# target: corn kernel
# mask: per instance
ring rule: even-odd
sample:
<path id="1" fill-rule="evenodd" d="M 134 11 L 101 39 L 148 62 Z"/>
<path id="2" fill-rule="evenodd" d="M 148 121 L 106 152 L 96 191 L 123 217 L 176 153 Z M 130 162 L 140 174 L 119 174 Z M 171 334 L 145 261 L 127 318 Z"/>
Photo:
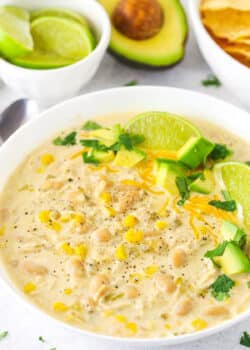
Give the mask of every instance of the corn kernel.
<path id="1" fill-rule="evenodd" d="M 155 228 L 159 230 L 162 230 L 166 228 L 167 224 L 165 221 L 158 220 L 155 224 Z"/>
<path id="2" fill-rule="evenodd" d="M 67 242 L 63 242 L 65 243 L 62 243 L 61 248 L 64 252 L 65 254 L 69 255 L 73 255 L 75 251 Z"/>
<path id="3" fill-rule="evenodd" d="M 113 315 L 113 311 L 111 310 L 107 310 L 103 312 L 103 316 L 108 317 Z"/>
<path id="4" fill-rule="evenodd" d="M 72 293 L 72 289 L 70 288 L 65 288 L 64 290 L 64 294 L 67 295 L 71 295 Z"/>
<path id="5" fill-rule="evenodd" d="M 36 173 L 40 174 L 44 172 L 44 168 L 43 167 L 39 167 L 35 170 L 36 172 Z"/>
<path id="6" fill-rule="evenodd" d="M 142 231 L 138 230 L 130 229 L 125 233 L 125 235 L 124 237 L 127 242 L 137 244 L 141 242 L 143 238 L 143 234 Z"/>
<path id="7" fill-rule="evenodd" d="M 87 249 L 86 245 L 82 244 L 81 244 L 77 246 L 76 246 L 74 250 L 75 254 L 78 256 L 83 260 L 84 260 L 87 254 Z"/>
<path id="8" fill-rule="evenodd" d="M 111 207 L 105 207 L 108 217 L 114 217 L 116 214 L 115 210 Z"/>
<path id="9" fill-rule="evenodd" d="M 126 329 L 127 329 L 131 331 L 131 332 L 135 334 L 137 331 L 137 325 L 136 324 L 132 322 L 129 322 L 125 325 Z"/>
<path id="10" fill-rule="evenodd" d="M 125 248 L 123 245 L 119 245 L 116 249 L 115 251 L 115 255 L 118 261 L 119 260 L 121 261 L 126 260 L 127 256 Z"/>
<path id="11" fill-rule="evenodd" d="M 0 236 L 3 236 L 5 232 L 5 227 L 3 226 L 1 227 L 0 228 Z"/>
<path id="12" fill-rule="evenodd" d="M 197 331 L 201 330 L 207 327 L 207 322 L 201 319 L 196 319 L 192 321 L 191 324 L 193 328 Z"/>
<path id="13" fill-rule="evenodd" d="M 61 227 L 60 223 L 56 222 L 53 222 L 49 224 L 49 227 L 56 232 L 60 232 L 61 231 Z"/>
<path id="14" fill-rule="evenodd" d="M 124 226 L 128 228 L 131 228 L 135 226 L 137 222 L 137 218 L 133 215 L 129 215 L 125 217 L 123 221 Z"/>
<path id="15" fill-rule="evenodd" d="M 111 202 L 112 198 L 110 193 L 108 192 L 102 192 L 99 196 L 99 197 L 104 203 L 109 204 Z"/>
<path id="16" fill-rule="evenodd" d="M 63 223 L 67 223 L 70 222 L 71 218 L 71 215 L 69 214 L 65 214 L 60 217 L 60 221 Z"/>
<path id="17" fill-rule="evenodd" d="M 164 324 L 164 328 L 167 330 L 171 330 L 169 329 L 171 328 L 169 324 Z"/>
<path id="18" fill-rule="evenodd" d="M 50 220 L 50 210 L 45 210 L 41 211 L 38 215 L 38 217 L 41 223 L 48 223 Z"/>
<path id="19" fill-rule="evenodd" d="M 36 291 L 36 286 L 31 282 L 29 282 L 23 286 L 23 289 L 24 293 L 28 294 L 34 291 L 35 289 Z"/>
<path id="20" fill-rule="evenodd" d="M 43 154 L 40 159 L 41 163 L 43 166 L 47 166 L 51 164 L 53 161 L 54 163 L 54 156 L 51 154 Z"/>
<path id="21" fill-rule="evenodd" d="M 53 305 L 53 310 L 56 312 L 64 312 L 68 310 L 68 306 L 61 302 L 55 302 Z"/>
<path id="22" fill-rule="evenodd" d="M 127 321 L 126 317 L 122 315 L 116 315 L 114 316 L 117 321 L 121 323 L 126 323 Z"/>
<path id="23" fill-rule="evenodd" d="M 72 214 L 72 219 L 75 223 L 80 224 L 84 223 L 84 219 L 85 219 L 83 214 L 79 213 L 75 213 L 77 214 Z"/>
<path id="24" fill-rule="evenodd" d="M 156 265 L 151 265 L 153 266 L 149 266 L 144 269 L 144 274 L 145 272 L 146 277 L 150 277 L 159 270 L 159 267 Z"/>

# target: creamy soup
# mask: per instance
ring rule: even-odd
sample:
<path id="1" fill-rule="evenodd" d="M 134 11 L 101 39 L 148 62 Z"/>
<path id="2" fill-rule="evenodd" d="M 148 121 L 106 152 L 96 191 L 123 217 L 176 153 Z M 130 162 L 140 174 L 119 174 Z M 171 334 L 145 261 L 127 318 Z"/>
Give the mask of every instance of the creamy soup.
<path id="1" fill-rule="evenodd" d="M 155 183 L 150 156 L 131 168 L 115 166 L 113 162 L 94 164 L 84 163 L 82 159 L 83 148 L 79 143 L 67 146 L 56 145 L 50 139 L 31 153 L 14 172 L 7 182 L 0 199 L 0 251 L 2 262 L 13 282 L 32 303 L 57 319 L 85 330 L 114 336 L 129 337 L 168 337 L 192 332 L 214 326 L 239 314 L 250 306 L 249 274 L 241 273 L 230 276 L 235 283 L 226 298 L 215 298 L 210 287 L 222 272 L 209 258 L 203 257 L 206 252 L 215 248 L 222 241 L 219 232 L 223 220 L 231 221 L 242 227 L 237 214 L 208 206 L 204 201 L 222 197 L 217 184 L 209 195 L 191 192 L 190 197 L 184 204 L 178 205 L 179 196 L 171 195 L 168 190 Z M 247 162 L 250 158 L 250 148 L 247 142 L 214 125 L 196 119 L 195 123 L 206 137 L 215 142 L 226 144 L 234 152 L 232 159 Z M 78 127 L 61 132 L 61 139 L 76 129 L 78 140 L 88 137 L 88 132 Z M 98 121 L 106 126 L 115 123 L 117 119 L 104 117 Z"/>

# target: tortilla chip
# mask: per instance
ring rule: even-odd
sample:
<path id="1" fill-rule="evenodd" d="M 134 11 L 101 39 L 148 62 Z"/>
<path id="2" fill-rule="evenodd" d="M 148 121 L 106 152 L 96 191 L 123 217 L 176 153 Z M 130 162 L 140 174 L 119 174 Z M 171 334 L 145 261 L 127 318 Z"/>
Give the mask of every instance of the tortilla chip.
<path id="1" fill-rule="evenodd" d="M 242 38 L 237 38 L 235 41 L 235 43 L 243 44 L 250 45 L 250 37 L 240 37 Z"/>
<path id="2" fill-rule="evenodd" d="M 201 3 L 201 10 L 204 11 L 208 10 L 215 11 L 231 8 L 232 9 L 244 11 L 250 11 L 250 0 L 203 0 Z"/>
<path id="3" fill-rule="evenodd" d="M 246 58 L 246 59 L 250 59 L 250 45 L 238 44 L 240 45 L 229 45 L 231 44 L 223 46 L 223 49 L 227 52 L 233 54 L 240 55 Z"/>
<path id="4" fill-rule="evenodd" d="M 233 42 L 242 38 L 246 37 L 250 37 L 250 11 L 237 11 L 230 9 L 215 11 L 206 11 L 201 13 L 202 17 L 203 24 L 216 36 L 220 38 L 226 39 Z"/>

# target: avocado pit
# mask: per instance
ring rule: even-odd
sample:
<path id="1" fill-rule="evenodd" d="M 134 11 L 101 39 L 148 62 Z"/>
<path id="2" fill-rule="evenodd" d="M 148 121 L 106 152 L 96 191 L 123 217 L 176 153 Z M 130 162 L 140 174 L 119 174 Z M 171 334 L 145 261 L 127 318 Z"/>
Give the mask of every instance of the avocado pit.
<path id="1" fill-rule="evenodd" d="M 157 0 L 120 0 L 117 5 L 113 13 L 112 20 L 115 27 L 118 31 L 127 37 L 131 39 L 138 40 L 143 40 L 151 38 L 155 36 L 161 30 L 164 20 L 163 12 L 160 5 Z"/>

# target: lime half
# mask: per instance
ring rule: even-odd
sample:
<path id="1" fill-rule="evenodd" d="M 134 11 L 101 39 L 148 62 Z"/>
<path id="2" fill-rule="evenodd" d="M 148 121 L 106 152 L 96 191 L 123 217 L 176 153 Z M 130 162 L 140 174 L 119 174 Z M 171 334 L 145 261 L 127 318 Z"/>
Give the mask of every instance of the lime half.
<path id="1" fill-rule="evenodd" d="M 29 15 L 28 11 L 23 9 L 10 6 L 0 7 L 0 50 L 2 55 L 8 59 L 25 54 L 32 51 L 33 47 L 33 41 L 30 32 Z"/>
<path id="2" fill-rule="evenodd" d="M 239 203 L 242 209 L 244 223 L 245 223 L 246 227 L 250 229 L 250 166 L 243 163 L 235 162 L 227 162 L 221 163 L 216 165 L 214 169 L 216 178 L 221 187 L 225 189 L 230 193 L 231 197 Z"/>
<path id="3" fill-rule="evenodd" d="M 182 147 L 191 137 L 199 136 L 200 132 L 194 125 L 183 118 L 167 112 L 161 112 L 153 111 L 140 114 L 134 117 L 128 121 L 125 127 L 130 132 L 136 134 L 141 134 L 145 136 L 145 140 L 142 146 L 149 149 L 156 150 L 167 150 L 176 151 Z"/>
<path id="4" fill-rule="evenodd" d="M 73 20 L 61 17 L 44 16 L 36 19 L 31 23 L 31 32 L 34 42 L 35 50 L 39 51 L 52 53 L 76 61 L 86 56 L 94 49 L 93 36 L 89 33 L 89 29 Z"/>

